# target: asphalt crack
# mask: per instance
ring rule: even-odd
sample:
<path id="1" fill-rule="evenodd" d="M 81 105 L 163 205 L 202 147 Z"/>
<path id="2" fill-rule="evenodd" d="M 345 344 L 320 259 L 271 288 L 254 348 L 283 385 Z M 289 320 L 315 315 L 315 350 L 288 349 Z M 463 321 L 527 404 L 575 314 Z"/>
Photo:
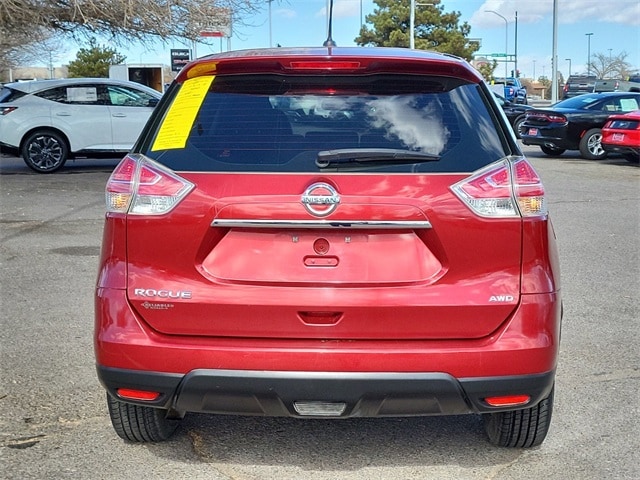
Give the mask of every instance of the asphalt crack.
<path id="1" fill-rule="evenodd" d="M 33 436 L 11 439 L 6 442 L 4 446 L 14 449 L 26 449 L 34 446 L 47 436 L 41 434 Z"/>

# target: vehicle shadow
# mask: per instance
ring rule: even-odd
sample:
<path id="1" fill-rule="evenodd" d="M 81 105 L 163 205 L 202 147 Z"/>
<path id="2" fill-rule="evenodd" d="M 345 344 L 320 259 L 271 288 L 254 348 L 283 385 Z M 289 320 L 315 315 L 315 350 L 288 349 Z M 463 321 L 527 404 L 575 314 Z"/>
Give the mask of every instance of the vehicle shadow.
<path id="1" fill-rule="evenodd" d="M 173 448 L 161 443 L 148 445 L 155 455 L 169 457 L 173 461 L 228 465 L 237 470 L 258 466 L 300 471 L 355 471 L 364 469 L 381 468 L 458 466 L 468 468 L 489 467 L 514 462 L 525 450 L 498 448 L 489 444 L 485 437 L 480 417 L 476 415 L 454 416 L 327 420 L 194 414 L 187 414 L 172 441 Z M 192 455 L 184 457 L 185 439 L 190 443 Z"/>
<path id="2" fill-rule="evenodd" d="M 111 172 L 120 161 L 122 157 L 112 158 L 85 158 L 69 159 L 66 163 L 63 168 L 56 172 L 49 174 L 43 174 L 35 172 L 28 167 L 26 165 L 20 157 L 11 156 L 4 154 L 0 156 L 0 175 L 70 175 L 91 172 Z"/>

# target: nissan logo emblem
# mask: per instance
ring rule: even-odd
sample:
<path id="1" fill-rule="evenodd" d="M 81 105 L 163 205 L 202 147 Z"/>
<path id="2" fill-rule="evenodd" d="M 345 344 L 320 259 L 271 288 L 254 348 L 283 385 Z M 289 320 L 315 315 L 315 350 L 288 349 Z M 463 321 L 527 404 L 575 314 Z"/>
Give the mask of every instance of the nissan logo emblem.
<path id="1" fill-rule="evenodd" d="M 322 182 L 318 182 L 309 186 L 302 195 L 301 202 L 310 214 L 317 217 L 323 217 L 327 216 L 336 210 L 340 202 L 340 197 L 336 190 L 331 185 Z"/>

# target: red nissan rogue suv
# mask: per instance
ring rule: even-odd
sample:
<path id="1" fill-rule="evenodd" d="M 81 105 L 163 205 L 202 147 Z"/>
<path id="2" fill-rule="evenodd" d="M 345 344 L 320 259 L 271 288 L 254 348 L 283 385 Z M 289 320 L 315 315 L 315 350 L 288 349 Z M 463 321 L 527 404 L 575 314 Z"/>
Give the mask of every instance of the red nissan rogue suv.
<path id="1" fill-rule="evenodd" d="M 106 389 L 111 420 L 118 435 L 129 441 L 159 441 L 168 438 L 186 412 L 328 418 L 472 414 L 482 415 L 490 442 L 501 446 L 530 447 L 542 443 L 550 426 L 561 319 L 558 255 L 541 179 L 521 152 L 509 124 L 480 75 L 464 61 L 453 56 L 403 49 L 322 47 L 227 52 L 196 60 L 185 67 L 162 99 L 134 147 L 113 172 L 106 187 L 107 211 L 95 301 L 95 351 L 99 379 Z"/>

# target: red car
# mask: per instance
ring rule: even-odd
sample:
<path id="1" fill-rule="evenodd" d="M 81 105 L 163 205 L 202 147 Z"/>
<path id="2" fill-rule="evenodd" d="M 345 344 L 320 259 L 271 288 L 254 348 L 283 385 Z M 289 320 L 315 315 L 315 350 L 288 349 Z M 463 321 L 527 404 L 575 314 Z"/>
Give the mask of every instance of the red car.
<path id="1" fill-rule="evenodd" d="M 606 152 L 621 153 L 629 162 L 636 163 L 640 163 L 640 109 L 626 114 L 617 114 L 609 116 L 607 121 L 602 130 L 602 136 L 601 145 Z"/>
<path id="2" fill-rule="evenodd" d="M 130 441 L 158 441 L 168 438 L 186 412 L 327 418 L 473 414 L 483 416 L 489 440 L 496 445 L 527 448 L 542 443 L 550 425 L 561 321 L 558 257 L 543 184 L 521 150 L 504 116 L 481 76 L 465 60 L 411 49 L 327 48 L 262 49 L 222 53 L 194 61 L 184 68 L 161 101 L 134 148 L 115 169 L 106 186 L 107 211 L 95 302 L 95 351 L 99 379 L 106 389 L 111 420 L 118 436 Z"/>

